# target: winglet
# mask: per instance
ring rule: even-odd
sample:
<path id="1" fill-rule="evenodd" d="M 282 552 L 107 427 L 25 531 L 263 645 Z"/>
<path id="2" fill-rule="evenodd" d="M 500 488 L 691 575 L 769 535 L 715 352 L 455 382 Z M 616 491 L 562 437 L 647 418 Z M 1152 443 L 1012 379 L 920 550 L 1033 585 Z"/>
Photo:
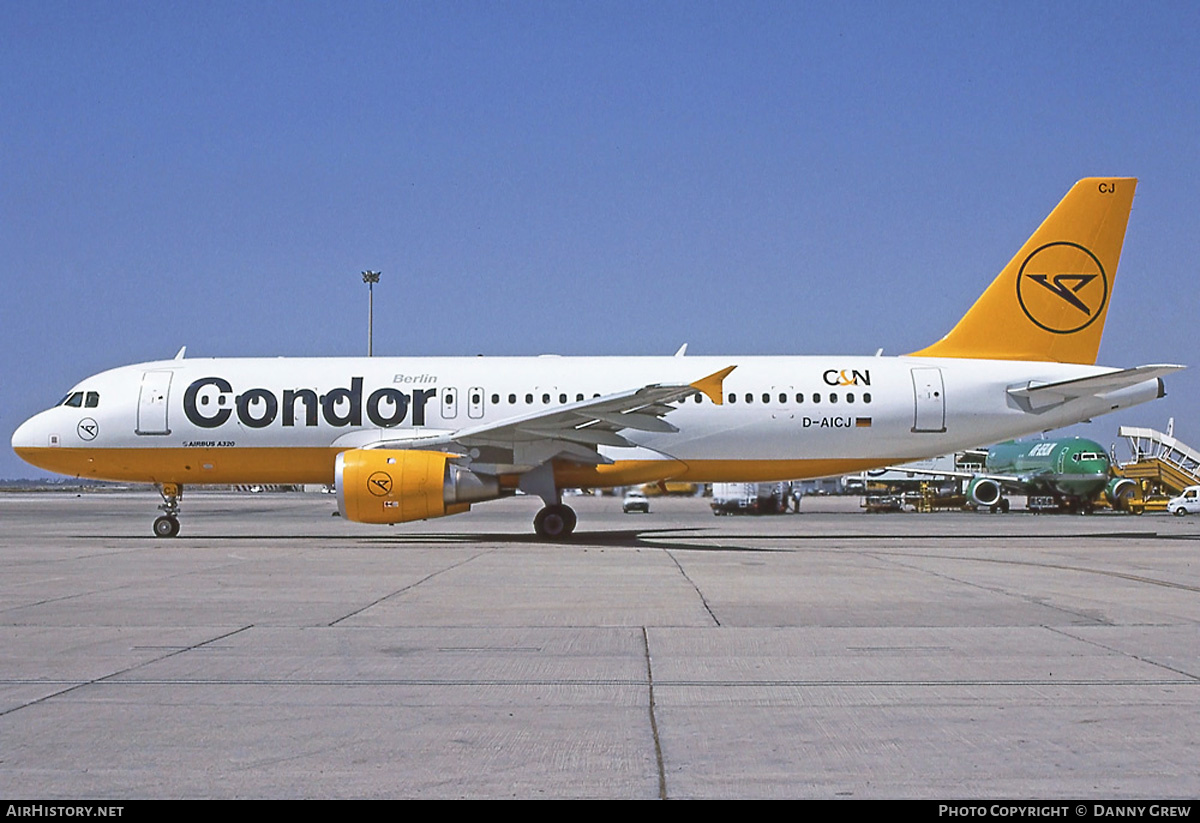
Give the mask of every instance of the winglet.
<path id="1" fill-rule="evenodd" d="M 723 398 L 722 387 L 723 381 L 737 366 L 733 365 L 721 370 L 688 385 L 710 398 L 715 405 L 723 405 Z"/>

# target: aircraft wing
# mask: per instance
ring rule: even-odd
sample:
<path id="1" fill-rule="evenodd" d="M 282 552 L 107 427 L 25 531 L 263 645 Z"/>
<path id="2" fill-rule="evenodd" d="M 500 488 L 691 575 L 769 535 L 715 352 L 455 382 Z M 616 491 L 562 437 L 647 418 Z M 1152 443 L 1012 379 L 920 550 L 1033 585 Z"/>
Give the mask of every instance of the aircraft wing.
<path id="1" fill-rule="evenodd" d="M 388 439 L 372 444 L 370 448 L 416 449 L 449 448 L 465 451 L 478 450 L 491 453 L 482 458 L 483 462 L 510 464 L 518 470 L 535 466 L 557 457 L 583 463 L 598 464 L 612 462 L 598 453 L 598 446 L 635 447 L 621 432 L 626 430 L 671 433 L 679 429 L 663 418 L 676 408 L 672 403 L 701 392 L 719 406 L 723 403 L 722 382 L 736 366 L 730 366 L 694 382 L 683 384 L 652 384 L 618 393 L 553 407 L 437 436 Z"/>
<path id="2" fill-rule="evenodd" d="M 904 465 L 898 466 L 886 466 L 886 470 L 933 477 L 965 479 L 969 480 L 978 478 L 989 479 L 1002 483 L 1020 484 L 1028 482 L 1029 476 L 1006 475 L 983 472 L 976 472 L 949 470 L 940 470 L 912 468 Z"/>

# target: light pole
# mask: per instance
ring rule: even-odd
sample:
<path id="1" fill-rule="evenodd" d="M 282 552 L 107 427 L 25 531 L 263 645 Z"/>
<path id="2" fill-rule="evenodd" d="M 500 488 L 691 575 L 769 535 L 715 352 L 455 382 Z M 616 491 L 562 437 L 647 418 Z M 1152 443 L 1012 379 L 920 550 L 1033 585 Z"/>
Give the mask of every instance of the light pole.
<path id="1" fill-rule="evenodd" d="M 368 284 L 369 294 L 368 335 L 368 357 L 373 356 L 373 285 L 379 282 L 380 278 L 381 272 L 377 271 L 362 271 L 362 279 L 364 283 Z"/>

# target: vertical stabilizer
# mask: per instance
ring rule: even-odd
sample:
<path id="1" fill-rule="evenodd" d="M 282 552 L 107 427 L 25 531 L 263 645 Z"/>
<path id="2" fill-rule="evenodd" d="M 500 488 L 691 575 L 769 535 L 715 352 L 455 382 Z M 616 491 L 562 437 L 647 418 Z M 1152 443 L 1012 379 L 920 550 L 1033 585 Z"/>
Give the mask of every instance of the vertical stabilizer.
<path id="1" fill-rule="evenodd" d="M 929 347 L 912 353 L 916 356 L 1039 361 L 1095 364 L 1136 185 L 1135 178 L 1087 178 L 1077 182 L 951 332 Z"/>

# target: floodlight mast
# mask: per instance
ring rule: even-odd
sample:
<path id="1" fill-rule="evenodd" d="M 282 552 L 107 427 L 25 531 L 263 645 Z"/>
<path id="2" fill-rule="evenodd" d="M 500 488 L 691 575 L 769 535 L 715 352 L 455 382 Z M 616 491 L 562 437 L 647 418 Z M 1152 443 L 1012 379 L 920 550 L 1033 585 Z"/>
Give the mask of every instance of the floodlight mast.
<path id="1" fill-rule="evenodd" d="M 379 282 L 381 273 L 380 271 L 362 271 L 362 279 L 364 283 L 368 284 L 369 298 L 368 325 L 368 357 L 373 357 L 373 285 Z"/>

